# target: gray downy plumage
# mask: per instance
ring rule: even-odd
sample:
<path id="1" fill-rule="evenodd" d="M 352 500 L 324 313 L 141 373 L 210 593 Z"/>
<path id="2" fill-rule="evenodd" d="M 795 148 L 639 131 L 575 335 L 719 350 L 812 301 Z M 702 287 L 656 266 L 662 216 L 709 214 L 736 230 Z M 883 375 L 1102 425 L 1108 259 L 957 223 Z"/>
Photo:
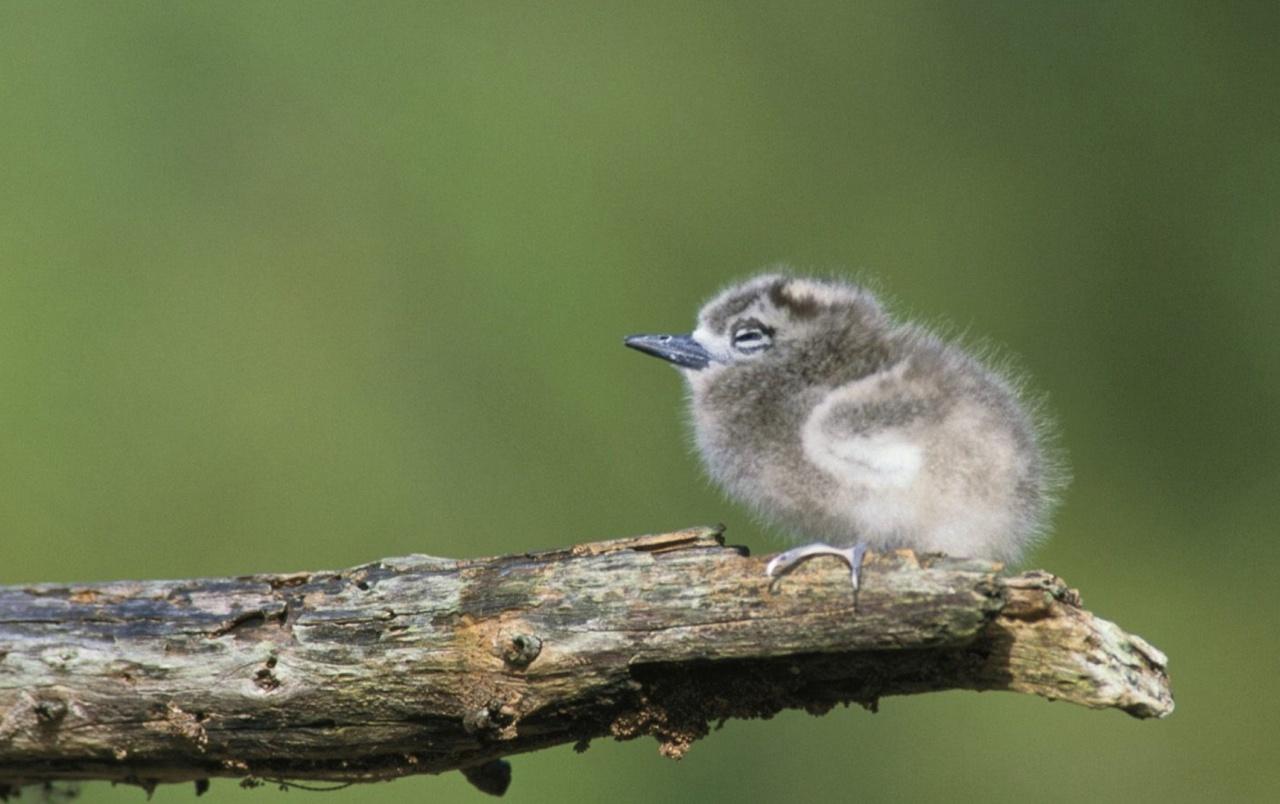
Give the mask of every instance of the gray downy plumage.
<path id="1" fill-rule="evenodd" d="M 709 474 L 726 492 L 790 534 L 852 549 L 838 549 L 821 544 L 782 553 L 769 567 L 770 575 L 815 555 L 838 554 L 851 564 L 856 589 L 863 550 L 899 548 L 1016 562 L 1044 530 L 1055 495 L 1066 479 L 1047 447 L 1045 419 L 1008 378 L 959 345 L 945 341 L 920 326 L 894 320 L 866 288 L 845 282 L 767 274 L 730 286 L 703 306 L 691 335 L 631 335 L 626 345 L 672 362 L 686 378 L 696 443 Z"/>

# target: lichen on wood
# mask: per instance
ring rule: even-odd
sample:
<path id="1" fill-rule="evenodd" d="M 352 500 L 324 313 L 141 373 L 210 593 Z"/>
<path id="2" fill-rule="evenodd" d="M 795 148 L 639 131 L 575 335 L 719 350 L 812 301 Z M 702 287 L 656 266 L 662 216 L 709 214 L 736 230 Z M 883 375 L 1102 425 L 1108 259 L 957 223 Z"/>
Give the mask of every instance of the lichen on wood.
<path id="1" fill-rule="evenodd" d="M 879 697 L 949 689 L 1012 690 L 1143 717 L 1162 717 L 1173 710 L 1163 653 L 1081 607 L 1078 594 L 1047 572 L 1003 576 L 997 563 L 900 552 L 868 556 L 856 599 L 840 561 L 812 560 L 779 580 L 764 576 L 765 561 L 723 544 L 719 529 L 699 529 L 585 544 L 566 549 L 466 561 L 411 555 L 344 570 L 192 580 L 0 587 L 0 794 L 47 781 L 103 779 L 144 785 L 225 777 L 361 782 L 458 769 L 488 792 L 501 793 L 511 776 L 499 758 L 568 742 L 584 746 L 591 738 L 655 736 L 663 753 L 678 758 L 717 721 L 767 716 L 791 707 L 819 713 L 844 702 L 874 708 Z"/>

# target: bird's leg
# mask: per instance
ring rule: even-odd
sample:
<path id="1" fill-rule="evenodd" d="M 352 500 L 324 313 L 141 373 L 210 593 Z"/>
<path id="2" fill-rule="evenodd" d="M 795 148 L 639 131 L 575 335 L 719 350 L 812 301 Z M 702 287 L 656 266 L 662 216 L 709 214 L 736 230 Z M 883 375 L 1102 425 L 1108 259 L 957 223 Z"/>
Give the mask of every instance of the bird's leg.
<path id="1" fill-rule="evenodd" d="M 858 591 L 860 580 L 861 564 L 868 547 L 867 542 L 860 542 L 849 548 L 837 548 L 821 543 L 814 543 L 783 552 L 773 558 L 766 567 L 766 576 L 772 577 L 789 571 L 799 564 L 815 556 L 822 555 L 830 555 L 838 557 L 848 563 L 851 569 L 851 580 L 854 591 Z"/>

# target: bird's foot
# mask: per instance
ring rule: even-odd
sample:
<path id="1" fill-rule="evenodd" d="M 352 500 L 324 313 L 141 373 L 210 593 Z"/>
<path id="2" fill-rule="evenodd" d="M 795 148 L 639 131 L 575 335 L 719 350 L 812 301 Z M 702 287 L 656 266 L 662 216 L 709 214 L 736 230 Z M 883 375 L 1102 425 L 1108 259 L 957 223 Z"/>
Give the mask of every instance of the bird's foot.
<path id="1" fill-rule="evenodd" d="M 783 552 L 773 558 L 766 566 L 766 576 L 772 577 L 786 573 L 801 563 L 813 557 L 821 555 L 832 555 L 840 558 L 850 565 L 852 586 L 855 593 L 859 589 L 862 560 L 868 548 L 867 542 L 860 542 L 849 548 L 837 548 L 821 543 L 814 543 Z"/>

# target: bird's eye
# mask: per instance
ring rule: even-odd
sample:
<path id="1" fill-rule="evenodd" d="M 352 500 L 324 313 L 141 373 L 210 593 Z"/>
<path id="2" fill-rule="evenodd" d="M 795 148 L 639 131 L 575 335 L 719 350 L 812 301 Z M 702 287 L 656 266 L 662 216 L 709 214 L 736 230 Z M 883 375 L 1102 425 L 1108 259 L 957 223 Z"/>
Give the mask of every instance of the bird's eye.
<path id="1" fill-rule="evenodd" d="M 751 354 L 768 348 L 772 343 L 771 333 L 764 329 L 757 327 L 744 327 L 734 331 L 732 337 L 733 347 L 740 352 Z"/>

